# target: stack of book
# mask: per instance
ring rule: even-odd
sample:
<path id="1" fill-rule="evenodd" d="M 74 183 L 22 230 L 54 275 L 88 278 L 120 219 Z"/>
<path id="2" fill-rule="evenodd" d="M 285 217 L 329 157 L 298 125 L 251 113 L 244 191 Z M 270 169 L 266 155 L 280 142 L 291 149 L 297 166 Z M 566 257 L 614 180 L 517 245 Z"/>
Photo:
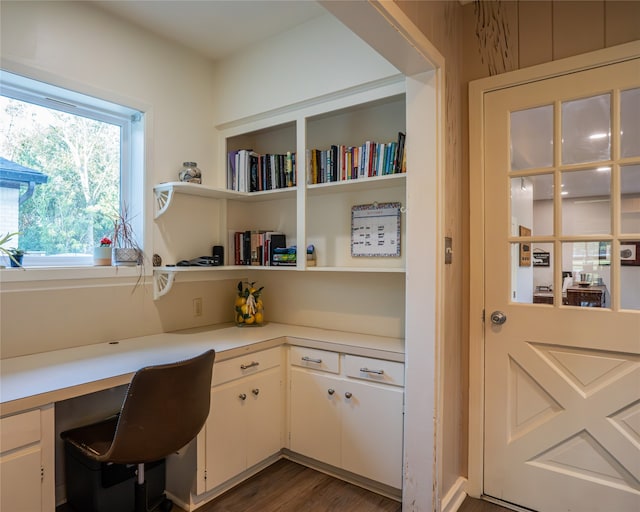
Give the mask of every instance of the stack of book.
<path id="1" fill-rule="evenodd" d="M 297 266 L 297 246 L 274 248 L 272 258 L 272 265 L 279 266 Z M 313 245 L 309 245 L 306 250 L 306 263 L 307 267 L 312 266 L 316 266 L 316 260 L 315 249 Z"/>
<path id="2" fill-rule="evenodd" d="M 286 247 L 286 238 L 285 234 L 273 231 L 251 230 L 237 231 L 230 233 L 230 247 L 233 248 L 233 264 L 240 265 L 270 266 L 274 264 L 274 250 L 279 248 Z"/>
<path id="3" fill-rule="evenodd" d="M 265 191 L 296 186 L 296 154 L 291 152 L 284 154 L 260 154 L 248 149 L 229 151 L 227 166 L 227 189 L 242 192 L 250 192 Z"/>
<path id="4" fill-rule="evenodd" d="M 308 184 L 317 184 L 372 177 L 406 172 L 405 143 L 405 136 L 404 132 L 399 132 L 397 141 L 382 143 L 367 141 L 360 146 L 333 145 L 328 149 L 311 149 L 306 151 L 306 157 Z"/>

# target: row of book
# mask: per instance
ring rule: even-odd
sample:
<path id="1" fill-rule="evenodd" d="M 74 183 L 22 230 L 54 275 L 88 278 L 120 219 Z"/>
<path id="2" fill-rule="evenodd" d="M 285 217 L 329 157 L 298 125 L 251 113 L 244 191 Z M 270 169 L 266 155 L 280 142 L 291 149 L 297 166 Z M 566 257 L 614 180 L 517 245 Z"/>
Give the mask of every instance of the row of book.
<path id="1" fill-rule="evenodd" d="M 282 233 L 274 231 L 247 230 L 245 231 L 236 231 L 230 233 L 230 247 L 233 248 L 233 265 L 243 265 L 276 266 L 282 264 L 274 259 L 274 249 L 286 248 L 286 235 Z"/>
<path id="2" fill-rule="evenodd" d="M 242 192 L 251 192 L 264 191 L 296 186 L 296 154 L 291 152 L 284 154 L 260 154 L 248 149 L 228 152 L 227 175 L 227 189 Z"/>
<path id="3" fill-rule="evenodd" d="M 405 136 L 404 132 L 399 132 L 397 141 L 382 143 L 367 141 L 360 146 L 333 145 L 327 150 L 311 149 L 306 151 L 307 177 L 308 184 L 318 184 L 393 174 L 406 172 L 405 141 Z"/>
<path id="4" fill-rule="evenodd" d="M 382 143 L 367 141 L 360 146 L 333 145 L 328 149 L 310 149 L 306 150 L 307 184 L 325 183 L 402 173 L 406 172 L 405 133 L 399 131 L 397 141 Z M 296 186 L 297 175 L 296 168 L 296 153 L 290 152 L 283 154 L 259 154 L 250 149 L 229 151 L 227 167 L 227 189 L 242 192 L 253 192 L 279 189 Z"/>

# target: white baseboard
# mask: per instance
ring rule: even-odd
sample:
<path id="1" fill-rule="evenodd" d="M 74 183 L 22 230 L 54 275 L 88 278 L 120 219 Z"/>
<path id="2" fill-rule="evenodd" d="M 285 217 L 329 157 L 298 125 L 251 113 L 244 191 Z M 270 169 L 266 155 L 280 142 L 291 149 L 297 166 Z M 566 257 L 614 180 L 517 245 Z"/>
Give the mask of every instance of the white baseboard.
<path id="1" fill-rule="evenodd" d="M 467 495 L 464 489 L 466 485 L 467 479 L 463 477 L 459 477 L 446 494 L 441 501 L 441 512 L 456 512 L 462 504 Z"/>

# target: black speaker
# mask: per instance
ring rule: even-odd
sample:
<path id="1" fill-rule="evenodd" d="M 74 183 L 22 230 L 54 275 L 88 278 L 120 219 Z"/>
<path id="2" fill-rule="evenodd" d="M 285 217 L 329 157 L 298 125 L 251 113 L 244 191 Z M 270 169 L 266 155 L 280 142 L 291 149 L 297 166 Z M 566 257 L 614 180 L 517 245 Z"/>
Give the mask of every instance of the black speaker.
<path id="1" fill-rule="evenodd" d="M 215 266 L 220 266 L 224 265 L 224 247 L 219 245 L 215 245 L 217 246 L 213 246 L 212 250 L 213 264 Z"/>

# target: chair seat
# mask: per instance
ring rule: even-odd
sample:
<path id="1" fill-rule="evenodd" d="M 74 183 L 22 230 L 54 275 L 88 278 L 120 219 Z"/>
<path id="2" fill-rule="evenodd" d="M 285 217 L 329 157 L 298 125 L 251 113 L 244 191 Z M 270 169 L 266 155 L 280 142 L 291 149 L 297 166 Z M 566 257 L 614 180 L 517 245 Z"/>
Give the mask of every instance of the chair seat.
<path id="1" fill-rule="evenodd" d="M 100 422 L 93 424 L 68 430 L 62 433 L 61 437 L 73 445 L 81 451 L 88 457 L 96 460 L 105 454 L 109 449 L 113 441 L 117 425 L 118 416 L 116 415 Z"/>

